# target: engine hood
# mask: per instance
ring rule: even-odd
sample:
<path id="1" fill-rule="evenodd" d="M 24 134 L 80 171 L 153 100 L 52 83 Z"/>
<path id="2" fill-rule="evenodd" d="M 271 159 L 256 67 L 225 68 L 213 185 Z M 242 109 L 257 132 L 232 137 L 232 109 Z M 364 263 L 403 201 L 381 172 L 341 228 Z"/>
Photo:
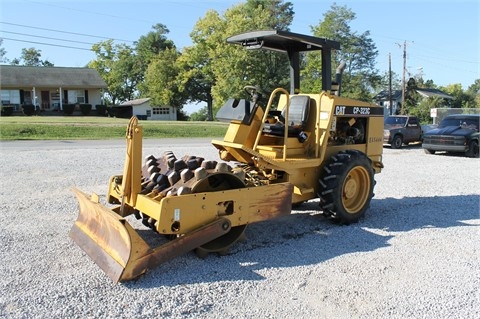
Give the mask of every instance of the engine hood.
<path id="1" fill-rule="evenodd" d="M 472 130 L 467 128 L 463 128 L 459 126 L 448 126 L 446 127 L 436 128 L 429 131 L 425 133 L 425 136 L 432 135 L 442 135 L 461 136 L 467 136 L 472 134 L 476 130 Z"/>
<path id="2" fill-rule="evenodd" d="M 403 125 L 395 124 L 384 124 L 384 129 L 390 130 L 403 128 L 404 127 Z"/>

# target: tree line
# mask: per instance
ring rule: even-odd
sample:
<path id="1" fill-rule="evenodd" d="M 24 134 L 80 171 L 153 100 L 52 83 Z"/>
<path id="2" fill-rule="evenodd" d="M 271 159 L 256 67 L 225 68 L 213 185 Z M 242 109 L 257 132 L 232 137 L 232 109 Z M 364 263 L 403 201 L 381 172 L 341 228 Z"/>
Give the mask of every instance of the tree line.
<path id="1" fill-rule="evenodd" d="M 230 97 L 242 97 L 244 85 L 255 85 L 268 95 L 276 87 L 289 88 L 289 62 L 287 57 L 280 53 L 264 50 L 247 51 L 240 47 L 226 43 L 227 38 L 236 34 L 253 30 L 274 29 L 289 31 L 295 13 L 292 2 L 280 0 L 247 0 L 229 8 L 222 14 L 214 10 L 209 11 L 197 21 L 190 34 L 192 45 L 179 50 L 168 36 L 168 27 L 160 23 L 153 26 L 151 31 L 141 37 L 132 45 L 116 44 L 111 40 L 98 42 L 91 48 L 97 57 L 86 65 L 97 70 L 108 86 L 104 96 L 109 105 L 141 97 L 150 97 L 152 105 L 169 105 L 178 108 L 180 120 L 188 118 L 181 108 L 186 104 L 203 102 L 207 105 L 189 116 L 193 120 L 213 120 L 218 109 Z M 343 61 L 347 64 L 343 75 L 342 96 L 370 102 L 378 91 L 388 90 L 389 76 L 393 76 L 393 88 L 400 88 L 400 80 L 397 74 L 380 73 L 375 67 L 378 51 L 369 31 L 357 32 L 350 27 L 356 17 L 355 13 L 345 5 L 341 6 L 333 3 L 316 25 L 310 27 L 312 35 L 335 40 L 341 43 L 341 50 L 333 52 L 332 63 L 333 69 Z M 480 78 L 464 92 L 460 84 L 452 84 L 445 87 L 437 87 L 432 80 L 424 81 L 421 77 L 408 80 L 405 110 L 428 121 L 430 107 L 443 107 L 444 101 L 437 98 L 421 99 L 413 93 L 415 87 L 439 88 L 454 97 L 452 107 L 480 108 Z M 321 54 L 312 52 L 301 56 L 301 92 L 319 92 L 321 88 Z M 53 66 L 52 62 L 41 60 L 41 51 L 31 48 L 22 50 L 21 58 L 12 60 L 12 64 L 44 66 Z M 3 58 L 5 51 L 0 49 Z"/>

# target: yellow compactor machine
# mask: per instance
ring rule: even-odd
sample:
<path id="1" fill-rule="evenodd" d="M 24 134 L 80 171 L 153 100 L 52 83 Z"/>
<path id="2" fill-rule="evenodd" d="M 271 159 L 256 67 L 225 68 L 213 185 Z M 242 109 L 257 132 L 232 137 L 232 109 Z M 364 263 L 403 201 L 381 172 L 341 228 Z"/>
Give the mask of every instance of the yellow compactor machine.
<path id="1" fill-rule="evenodd" d="M 89 196 L 77 189 L 74 190 L 79 202 L 80 209 L 78 217 L 70 232 L 70 236 L 104 271 L 114 282 L 130 280 L 166 261 L 192 250 L 203 256 L 211 252 L 226 253 L 229 247 L 241 238 L 248 224 L 290 214 L 293 205 L 319 197 L 319 210 L 327 217 L 344 224 L 356 222 L 363 216 L 371 201 L 375 182 L 374 175 L 382 170 L 383 130 L 383 108 L 376 105 L 341 97 L 341 66 L 332 80 L 331 51 L 340 49 L 340 43 L 326 39 L 277 30 L 244 33 L 228 38 L 227 42 L 240 45 L 248 49 L 260 48 L 286 52 L 290 60 L 291 78 L 290 92 L 282 88 L 274 89 L 265 105 L 261 103 L 260 90 L 253 86 L 245 86 L 252 99 L 231 99 L 217 112 L 217 118 L 230 123 L 224 139 L 211 141 L 219 153 L 219 161 L 206 160 L 197 156 L 186 156 L 179 158 L 169 150 L 158 156 L 142 157 L 142 128 L 135 117 L 131 119 L 126 132 L 127 150 L 123 174 L 111 177 L 107 197 L 110 208 L 100 204 L 96 193 Z M 300 52 L 320 50 L 322 58 L 322 91 L 317 93 L 299 93 Z M 163 243 L 152 248 L 126 220 L 128 215 L 134 215 L 150 228 L 166 239 Z"/>

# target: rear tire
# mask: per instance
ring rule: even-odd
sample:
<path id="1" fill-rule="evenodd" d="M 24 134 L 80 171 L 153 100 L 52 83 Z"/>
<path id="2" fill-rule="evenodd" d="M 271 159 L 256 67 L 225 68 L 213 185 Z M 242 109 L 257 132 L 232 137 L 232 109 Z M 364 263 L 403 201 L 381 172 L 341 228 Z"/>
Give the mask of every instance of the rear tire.
<path id="1" fill-rule="evenodd" d="M 374 180 L 374 173 L 371 162 L 365 154 L 359 151 L 353 150 L 346 150 L 332 156 L 324 167 L 319 180 L 319 191 L 320 205 L 325 215 L 342 224 L 348 224 L 357 222 L 365 213 L 373 196 Z"/>
<path id="2" fill-rule="evenodd" d="M 402 137 L 399 135 L 395 135 L 392 141 L 391 146 L 392 149 L 397 149 L 401 148 L 401 147 L 403 143 Z"/>

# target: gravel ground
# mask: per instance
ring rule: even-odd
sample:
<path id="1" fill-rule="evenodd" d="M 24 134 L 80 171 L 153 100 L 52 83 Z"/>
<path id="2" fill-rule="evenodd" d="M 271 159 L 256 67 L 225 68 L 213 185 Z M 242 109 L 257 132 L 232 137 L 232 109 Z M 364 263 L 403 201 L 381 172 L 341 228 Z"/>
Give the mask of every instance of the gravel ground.
<path id="1" fill-rule="evenodd" d="M 480 318 L 480 218 L 480 160 L 448 155 L 427 156 L 419 146 L 395 150 L 384 148 L 384 171 L 376 177 L 375 196 L 365 218 L 355 225 L 345 226 L 333 225 L 316 212 L 318 202 L 314 201 L 304 204 L 289 216 L 249 226 L 247 230 L 247 240 L 236 245 L 226 257 L 212 255 L 202 261 L 191 253 L 166 263 L 133 282 L 115 284 L 68 238 L 68 233 L 77 216 L 78 210 L 76 200 L 70 189 L 75 186 L 87 192 L 96 192 L 105 198 L 109 175 L 121 173 L 125 156 L 125 141 L 21 141 L 15 142 L 0 142 L 0 209 L 0 292 L 0 318 L 334 318 Z M 216 152 L 206 139 L 174 140 L 144 140 L 144 155 L 159 155 L 170 149 L 178 156 L 188 154 L 217 159 Z"/>

